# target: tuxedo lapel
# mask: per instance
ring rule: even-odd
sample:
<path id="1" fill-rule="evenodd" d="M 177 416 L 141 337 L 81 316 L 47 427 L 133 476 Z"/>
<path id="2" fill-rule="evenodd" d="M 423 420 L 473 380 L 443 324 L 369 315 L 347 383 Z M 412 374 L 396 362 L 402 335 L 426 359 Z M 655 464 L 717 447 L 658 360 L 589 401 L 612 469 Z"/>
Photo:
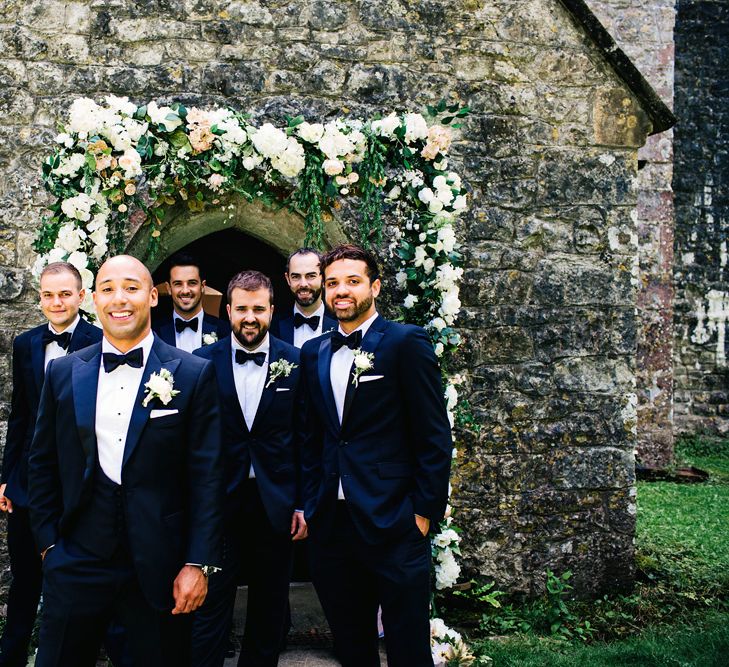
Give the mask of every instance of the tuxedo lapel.
<path id="1" fill-rule="evenodd" d="M 155 399 L 148 402 L 146 406 L 142 405 L 146 389 L 145 385 L 153 373 L 159 373 L 163 367 L 173 374 L 180 362 L 177 358 L 168 358 L 162 351 L 162 346 L 155 340 L 146 363 L 135 401 L 126 438 L 122 467 L 127 463 L 137 445 L 152 410 L 156 406 Z"/>
<path id="2" fill-rule="evenodd" d="M 279 325 L 279 338 L 284 341 L 292 345 L 294 344 L 294 332 L 293 317 L 288 317 L 280 320 Z"/>
<path id="3" fill-rule="evenodd" d="M 370 326 L 362 341 L 360 348 L 362 351 L 374 354 L 384 334 L 382 327 L 385 321 L 379 315 L 376 320 Z M 353 381 L 354 376 L 353 371 L 354 363 L 353 365 L 350 374 L 344 401 L 342 420 L 343 427 L 356 396 L 358 385 L 356 388 Z"/>
<path id="4" fill-rule="evenodd" d="M 87 325 L 82 318 L 78 324 L 71 338 L 68 350 L 68 354 L 75 352 L 88 346 L 91 342 L 91 338 L 89 332 L 89 327 L 94 325 Z"/>
<path id="5" fill-rule="evenodd" d="M 326 333 L 330 331 L 335 331 L 338 327 L 338 321 L 334 318 L 328 315 L 326 309 L 323 317 L 322 330 L 322 334 Z"/>
<path id="6" fill-rule="evenodd" d="M 330 368 L 332 357 L 331 337 L 329 335 L 321 341 L 319 348 L 319 353 L 317 359 L 319 382 L 322 392 L 326 408 L 333 425 L 338 429 L 340 425 L 330 377 Z"/>
<path id="7" fill-rule="evenodd" d="M 40 396 L 44 379 L 45 349 L 43 342 L 43 328 L 41 327 L 39 331 L 33 335 L 30 341 L 30 352 L 33 375 L 36 385 L 38 396 Z"/>
<path id="8" fill-rule="evenodd" d="M 271 364 L 280 359 L 280 349 L 274 337 L 269 336 L 269 352 L 268 367 L 262 393 L 250 432 L 253 432 L 267 410 L 270 406 L 276 393 L 276 382 L 269 384 L 270 372 Z"/>
<path id="9" fill-rule="evenodd" d="M 230 336 L 224 339 L 225 343 L 217 345 L 214 351 L 214 363 L 222 396 L 229 401 L 228 409 L 232 410 L 236 421 L 247 431 L 248 431 L 244 416 L 240 406 L 240 401 L 237 393 L 233 371 L 233 357 L 231 347 Z"/>
<path id="10" fill-rule="evenodd" d="M 163 322 L 160 326 L 158 336 L 166 343 L 171 346 L 176 347 L 176 338 L 174 326 L 174 322 L 172 316 Z"/>
<path id="11" fill-rule="evenodd" d="M 216 322 L 211 321 L 212 319 L 206 312 L 203 317 L 202 326 L 202 334 L 204 335 L 212 333 L 217 333 L 217 326 Z"/>
<path id="12" fill-rule="evenodd" d="M 96 453 L 96 404 L 101 358 L 101 343 L 86 348 L 80 355 L 74 358 L 72 370 L 72 379 L 73 399 L 75 411 L 76 425 L 82 446 L 88 458 Z"/>

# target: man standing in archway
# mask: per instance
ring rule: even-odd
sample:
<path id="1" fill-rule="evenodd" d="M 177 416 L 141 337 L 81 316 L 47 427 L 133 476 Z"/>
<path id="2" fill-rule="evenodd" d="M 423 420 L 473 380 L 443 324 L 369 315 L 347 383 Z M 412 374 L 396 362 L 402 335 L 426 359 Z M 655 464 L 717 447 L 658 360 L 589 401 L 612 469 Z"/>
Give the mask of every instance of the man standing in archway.
<path id="1" fill-rule="evenodd" d="M 190 352 L 200 348 L 209 340 L 213 341 L 227 334 L 228 328 L 225 323 L 204 311 L 202 301 L 205 291 L 206 284 L 202 274 L 201 264 L 195 257 L 186 253 L 178 253 L 170 258 L 167 286 L 173 305 L 172 317 L 168 316 L 154 321 L 154 330 L 165 342 L 178 348 Z"/>
<path id="2" fill-rule="evenodd" d="M 335 329 L 337 325 L 336 319 L 326 309 L 322 299 L 321 255 L 316 249 L 302 247 L 293 252 L 288 258 L 285 277 L 295 301 L 292 314 L 287 317 L 274 317 L 271 327 L 272 335 L 298 348 L 302 347 L 305 342 L 324 333 Z"/>
<path id="3" fill-rule="evenodd" d="M 302 394 L 306 399 L 302 471 L 302 493 L 306 520 L 310 531 L 311 574 L 334 637 L 337 656 L 345 667 L 379 667 L 377 607 L 381 605 L 389 667 L 432 667 L 429 620 L 429 592 L 431 552 L 429 527 L 437 528 L 446 508 L 452 444 L 439 369 L 432 344 L 423 328 L 388 321 L 378 315 L 375 304 L 381 285 L 375 256 L 354 245 L 342 245 L 325 254 L 322 260 L 326 303 L 339 320 L 339 330 L 309 342 L 301 350 Z"/>

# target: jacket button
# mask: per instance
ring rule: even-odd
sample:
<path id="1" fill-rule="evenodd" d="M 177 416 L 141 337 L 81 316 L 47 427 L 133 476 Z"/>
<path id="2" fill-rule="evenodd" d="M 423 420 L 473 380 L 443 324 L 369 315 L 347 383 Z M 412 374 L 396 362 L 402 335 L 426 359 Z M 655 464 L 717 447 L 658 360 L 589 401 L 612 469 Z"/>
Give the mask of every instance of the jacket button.
<path id="1" fill-rule="evenodd" d="M 342 447 L 347 445 L 348 443 L 347 441 L 341 440 L 343 441 L 339 441 L 341 442 L 339 443 Z"/>

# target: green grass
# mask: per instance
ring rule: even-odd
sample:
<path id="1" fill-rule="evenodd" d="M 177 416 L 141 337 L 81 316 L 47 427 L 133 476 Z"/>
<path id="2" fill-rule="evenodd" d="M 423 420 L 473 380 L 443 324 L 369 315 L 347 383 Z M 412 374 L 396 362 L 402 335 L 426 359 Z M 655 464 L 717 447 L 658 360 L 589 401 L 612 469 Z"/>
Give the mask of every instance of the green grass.
<path id="1" fill-rule="evenodd" d="M 684 666 L 729 666 L 729 441 L 693 438 L 679 441 L 676 448 L 677 467 L 691 465 L 711 473 L 708 483 L 692 484 L 665 482 L 639 483 L 636 541 L 637 586 L 631 595 L 609 596 L 590 602 L 568 602 L 568 624 L 582 638 L 570 640 L 531 632 L 518 634 L 520 628 L 537 626 L 517 622 L 532 617 L 540 605 L 505 604 L 501 609 L 480 608 L 488 620 L 480 632 L 470 633 L 476 653 L 493 658 L 493 667 L 519 667 Z M 508 636 L 493 641 L 487 638 L 496 628 Z"/>

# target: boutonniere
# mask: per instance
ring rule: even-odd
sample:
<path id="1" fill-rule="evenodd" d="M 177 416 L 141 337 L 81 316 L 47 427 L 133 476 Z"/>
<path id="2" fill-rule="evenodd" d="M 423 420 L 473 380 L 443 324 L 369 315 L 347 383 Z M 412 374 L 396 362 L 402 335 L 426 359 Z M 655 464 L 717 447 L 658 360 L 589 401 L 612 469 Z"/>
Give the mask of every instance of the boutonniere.
<path id="1" fill-rule="evenodd" d="M 159 399 L 163 405 L 167 405 L 172 399 L 176 395 L 181 392 L 173 389 L 174 383 L 174 378 L 172 373 L 167 369 L 162 368 L 159 373 L 151 373 L 149 380 L 145 384 L 146 390 L 145 397 L 142 403 L 143 407 L 147 407 L 148 403 L 155 398 Z"/>
<path id="2" fill-rule="evenodd" d="M 354 354 L 353 386 L 358 387 L 359 377 L 362 373 L 373 368 L 374 354 L 363 350 L 360 348 L 353 350 Z"/>
<path id="3" fill-rule="evenodd" d="M 264 388 L 267 388 L 280 377 L 289 377 L 293 370 L 298 367 L 297 365 L 284 359 L 279 359 L 269 365 L 269 379 Z"/>
<path id="4" fill-rule="evenodd" d="M 217 333 L 213 332 L 202 335 L 202 345 L 204 346 L 211 345 L 217 342 L 218 338 Z"/>

